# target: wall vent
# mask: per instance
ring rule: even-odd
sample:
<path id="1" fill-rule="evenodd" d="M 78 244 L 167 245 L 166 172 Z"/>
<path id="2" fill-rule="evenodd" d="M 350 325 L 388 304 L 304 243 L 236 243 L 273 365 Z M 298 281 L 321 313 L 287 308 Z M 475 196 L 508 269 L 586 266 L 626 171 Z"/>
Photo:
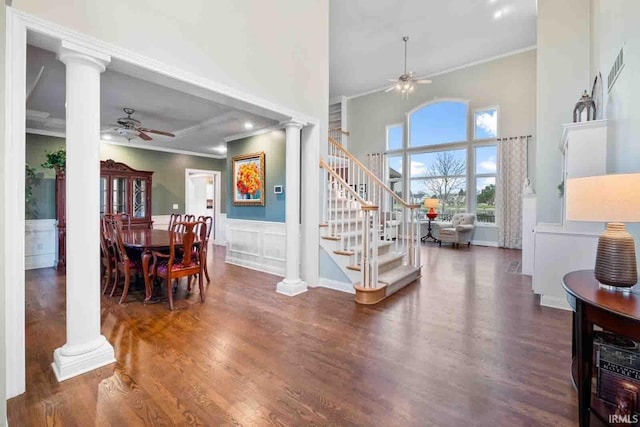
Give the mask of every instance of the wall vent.
<path id="1" fill-rule="evenodd" d="M 608 91 L 610 92 L 625 65 L 624 60 L 624 45 L 620 50 L 609 73 L 608 78 Z"/>

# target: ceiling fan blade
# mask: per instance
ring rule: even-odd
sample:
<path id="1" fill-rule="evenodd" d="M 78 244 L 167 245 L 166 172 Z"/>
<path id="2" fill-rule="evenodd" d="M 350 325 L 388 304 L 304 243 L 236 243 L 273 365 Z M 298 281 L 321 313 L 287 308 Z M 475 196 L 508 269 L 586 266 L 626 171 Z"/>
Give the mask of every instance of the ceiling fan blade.
<path id="1" fill-rule="evenodd" d="M 145 133 L 138 130 L 138 137 L 146 141 L 149 141 L 153 139 L 148 135 Z"/>
<path id="2" fill-rule="evenodd" d="M 169 132 L 161 131 L 152 129 L 144 128 L 135 128 L 140 132 L 144 132 L 157 134 L 166 136 L 171 137 L 175 137 L 175 135 Z"/>
<path id="3" fill-rule="evenodd" d="M 431 84 L 432 82 L 432 81 L 427 79 L 424 79 L 420 80 L 416 80 L 416 83 L 421 84 Z"/>
<path id="4" fill-rule="evenodd" d="M 398 80 L 398 78 L 394 78 L 396 79 L 387 79 L 387 81 L 392 82 L 397 82 Z"/>
<path id="5" fill-rule="evenodd" d="M 385 91 L 385 93 L 389 92 L 395 88 L 395 86 L 390 86 L 389 88 L 385 89 L 384 93 Z"/>

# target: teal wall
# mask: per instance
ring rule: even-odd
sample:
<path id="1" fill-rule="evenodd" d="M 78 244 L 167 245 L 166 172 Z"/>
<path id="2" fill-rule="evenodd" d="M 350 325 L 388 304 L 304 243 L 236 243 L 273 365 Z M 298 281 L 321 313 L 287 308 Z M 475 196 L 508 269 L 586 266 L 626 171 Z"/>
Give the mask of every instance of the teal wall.
<path id="1" fill-rule="evenodd" d="M 280 222 L 285 222 L 285 199 L 286 187 L 283 194 L 274 195 L 273 188 L 275 184 L 284 186 L 286 173 L 285 166 L 285 133 L 283 129 L 227 143 L 227 163 L 226 167 L 229 172 L 227 199 L 227 217 L 237 219 Z M 232 202 L 233 189 L 232 160 L 234 156 L 260 152 L 265 152 L 265 206 L 234 206 Z"/>
<path id="2" fill-rule="evenodd" d="M 110 159 L 124 163 L 135 169 L 147 171 L 154 171 L 152 191 L 152 215 L 167 215 L 174 212 L 172 208 L 173 203 L 179 205 L 179 212 L 184 213 L 185 197 L 185 169 L 196 169 L 222 171 L 221 182 L 226 182 L 226 160 L 148 150 L 102 143 L 100 156 L 102 160 Z M 40 180 L 33 190 L 36 211 L 35 215 L 27 215 L 27 219 L 44 219 L 55 218 L 55 173 L 51 170 L 45 169 L 40 166 L 46 159 L 46 153 L 65 147 L 65 139 L 38 135 L 26 134 L 26 160 L 29 165 L 37 169 L 37 175 Z M 226 212 L 226 186 L 222 183 L 221 194 L 221 213 Z"/>

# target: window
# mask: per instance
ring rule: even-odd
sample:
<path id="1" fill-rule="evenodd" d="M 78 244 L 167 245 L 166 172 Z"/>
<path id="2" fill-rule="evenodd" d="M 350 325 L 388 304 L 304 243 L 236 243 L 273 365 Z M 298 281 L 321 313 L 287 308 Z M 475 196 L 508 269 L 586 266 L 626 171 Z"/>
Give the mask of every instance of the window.
<path id="1" fill-rule="evenodd" d="M 426 198 L 436 198 L 440 200 L 440 205 L 438 211 L 441 217 L 448 218 L 456 213 L 467 211 L 466 201 L 467 173 L 466 162 L 467 152 L 465 149 L 434 151 L 410 155 L 411 161 L 410 184 L 412 203 L 421 203 Z"/>
<path id="2" fill-rule="evenodd" d="M 443 100 L 424 105 L 408 115 L 408 147 L 403 144 L 403 125 L 389 125 L 386 129 L 388 173 L 386 178 L 389 185 L 398 195 L 403 196 L 403 191 L 409 193 L 407 199 L 412 203 L 422 204 L 425 198 L 437 198 L 441 202 L 438 211 L 440 220 L 449 221 L 454 213 L 475 212 L 479 223 L 495 224 L 495 199 L 497 179 L 497 144 L 488 140 L 498 138 L 498 121 L 499 107 L 486 107 L 470 112 L 467 101 Z M 473 127 L 473 140 L 469 133 L 470 127 Z M 469 126 L 469 117 L 473 118 L 473 123 Z"/>
<path id="3" fill-rule="evenodd" d="M 498 137 L 498 107 L 493 107 L 491 108 L 487 108 L 474 111 L 474 139 L 478 140 L 483 139 L 494 139 Z"/>
<path id="4" fill-rule="evenodd" d="M 403 148 L 403 128 L 402 124 L 393 125 L 387 126 L 387 150 L 398 150 Z"/>
<path id="5" fill-rule="evenodd" d="M 409 119 L 410 138 L 409 145 L 411 147 L 430 146 L 447 143 L 462 142 L 467 141 L 467 103 L 458 101 L 442 101 L 428 104 L 410 114 Z"/>
<path id="6" fill-rule="evenodd" d="M 476 214 L 478 222 L 491 223 L 495 223 L 495 199 L 496 183 L 497 161 L 497 145 L 484 145 L 482 146 L 476 146 L 475 150 L 476 194 Z"/>

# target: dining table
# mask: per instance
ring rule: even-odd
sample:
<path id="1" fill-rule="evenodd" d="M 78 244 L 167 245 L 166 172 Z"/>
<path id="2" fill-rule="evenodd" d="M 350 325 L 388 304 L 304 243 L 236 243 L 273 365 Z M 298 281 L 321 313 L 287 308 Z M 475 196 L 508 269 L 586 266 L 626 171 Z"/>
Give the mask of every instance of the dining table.
<path id="1" fill-rule="evenodd" d="M 169 253 L 170 248 L 171 232 L 167 230 L 153 229 L 124 229 L 121 231 L 123 243 L 127 251 L 133 253 L 140 253 L 145 287 L 145 303 L 150 302 L 153 291 L 150 272 L 150 265 L 153 258 L 152 251 Z M 184 233 L 174 233 L 174 249 L 181 248 L 183 244 Z M 196 246 L 200 245 L 200 239 L 196 234 L 194 242 Z"/>

